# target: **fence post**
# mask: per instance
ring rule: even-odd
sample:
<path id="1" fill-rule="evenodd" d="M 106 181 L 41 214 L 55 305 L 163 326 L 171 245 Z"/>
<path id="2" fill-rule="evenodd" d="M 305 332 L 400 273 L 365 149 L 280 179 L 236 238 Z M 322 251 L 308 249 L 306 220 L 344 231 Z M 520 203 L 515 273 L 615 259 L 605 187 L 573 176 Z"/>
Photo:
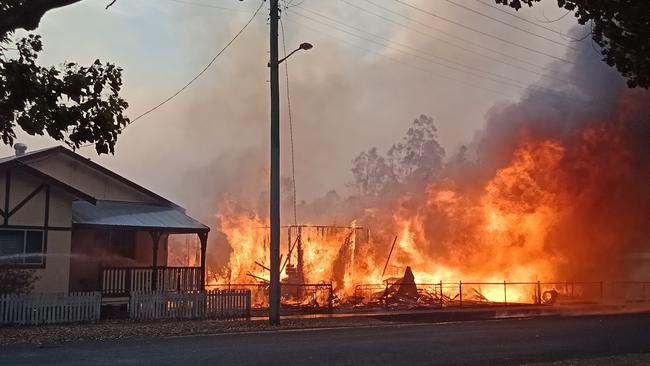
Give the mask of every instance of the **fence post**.
<path id="1" fill-rule="evenodd" d="M 126 270 L 125 271 L 125 290 L 126 294 L 129 294 L 131 291 L 132 287 L 132 283 L 133 269 L 128 269 Z"/>
<path id="2" fill-rule="evenodd" d="M 541 283 L 538 279 L 537 283 L 536 294 L 536 303 L 537 305 L 541 305 Z"/>
<path id="3" fill-rule="evenodd" d="M 134 294 L 132 293 L 130 293 L 129 297 L 129 301 L 127 307 L 127 311 L 130 319 L 133 319 L 135 315 L 135 307 Z"/>
<path id="4" fill-rule="evenodd" d="M 246 291 L 246 318 L 249 319 L 250 319 L 251 315 L 251 291 L 252 290 L 248 289 Z"/>
<path id="5" fill-rule="evenodd" d="M 503 283 L 504 285 L 504 306 L 507 306 L 507 285 L 505 279 Z"/>
<path id="6" fill-rule="evenodd" d="M 101 292 L 95 292 L 95 310 L 96 318 L 95 320 L 96 322 L 100 320 L 101 318 L 101 301 L 102 297 L 101 296 Z"/>
<path id="7" fill-rule="evenodd" d="M 184 291 L 190 290 L 189 285 L 186 289 L 185 286 L 182 286 L 182 279 L 184 283 L 185 282 L 188 276 L 188 272 L 181 269 L 177 269 L 175 270 L 176 284 L 176 291 L 180 292 L 182 290 L 186 290 Z"/>
<path id="8" fill-rule="evenodd" d="M 332 282 L 330 282 L 329 285 L 328 305 L 328 309 L 329 313 L 333 313 L 333 289 Z M 356 287 L 355 290 L 356 292 Z"/>
<path id="9" fill-rule="evenodd" d="M 389 285 L 387 281 L 387 279 L 385 283 L 384 298 L 384 307 L 387 308 L 388 308 L 387 294 L 388 294 Z"/>
<path id="10" fill-rule="evenodd" d="M 99 269 L 97 281 L 97 287 L 102 293 L 104 290 L 104 268 L 100 266 Z"/>
<path id="11" fill-rule="evenodd" d="M 443 307 L 443 297 L 444 299 L 443 292 L 443 285 L 442 281 L 440 281 L 439 286 L 440 286 L 440 290 L 439 294 L 440 298 L 440 309 L 444 308 Z"/>
<path id="12" fill-rule="evenodd" d="M 463 307 L 462 300 L 462 281 L 459 281 L 459 296 L 460 303 L 459 305 L 461 309 Z"/>
<path id="13" fill-rule="evenodd" d="M 198 317 L 201 319 L 204 319 L 208 317 L 208 308 L 209 294 L 204 290 L 196 292 L 196 295 L 199 300 L 200 304 Z M 180 293 L 180 277 L 179 280 L 179 290 L 178 290 Z"/>

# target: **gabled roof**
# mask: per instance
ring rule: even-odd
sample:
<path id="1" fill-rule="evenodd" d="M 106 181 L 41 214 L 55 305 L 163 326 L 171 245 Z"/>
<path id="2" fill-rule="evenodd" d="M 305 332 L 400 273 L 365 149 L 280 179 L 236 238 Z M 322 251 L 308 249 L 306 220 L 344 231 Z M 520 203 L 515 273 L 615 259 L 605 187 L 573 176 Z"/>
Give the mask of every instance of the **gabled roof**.
<path id="1" fill-rule="evenodd" d="M 97 201 L 96 205 L 81 201 L 77 201 L 72 203 L 72 221 L 75 226 L 101 227 L 106 228 L 116 227 L 143 230 L 157 230 L 170 233 L 188 233 L 207 232 L 211 229 L 188 216 L 182 211 L 174 207 L 142 203 L 107 201 Z"/>
<path id="2" fill-rule="evenodd" d="M 19 167 L 29 174 L 38 179 L 49 183 L 69 194 L 74 197 L 81 199 L 92 204 L 96 204 L 96 199 L 90 195 L 75 188 L 49 175 L 44 173 L 37 169 L 33 168 L 28 165 L 21 162 L 17 160 L 13 160 L 0 163 L 0 166 L 9 167 Z"/>
<path id="3" fill-rule="evenodd" d="M 78 227 L 95 227 L 110 228 L 115 227 L 171 233 L 205 233 L 209 231 L 209 227 L 186 215 L 183 208 L 143 187 L 64 147 L 59 146 L 29 152 L 19 156 L 12 156 L 0 159 L 0 168 L 8 168 L 19 167 L 24 171 L 65 191 L 82 201 L 72 201 L 72 223 Z M 148 203 L 99 200 L 92 196 L 30 165 L 30 163 L 56 154 L 63 154 L 68 157 L 126 185 L 131 188 L 152 198 L 157 203 Z"/>
<path id="4" fill-rule="evenodd" d="M 54 147 L 27 152 L 23 155 L 19 156 L 12 156 L 0 159 L 0 168 L 10 164 L 14 164 L 18 162 L 28 166 L 29 162 L 59 153 L 69 157 L 98 171 L 103 174 L 112 178 L 126 185 L 131 188 L 144 194 L 163 204 L 173 206 L 184 211 L 182 207 L 151 191 L 148 189 L 135 183 L 112 171 L 62 146 L 56 146 Z M 73 189 L 74 187 L 69 187 Z"/>

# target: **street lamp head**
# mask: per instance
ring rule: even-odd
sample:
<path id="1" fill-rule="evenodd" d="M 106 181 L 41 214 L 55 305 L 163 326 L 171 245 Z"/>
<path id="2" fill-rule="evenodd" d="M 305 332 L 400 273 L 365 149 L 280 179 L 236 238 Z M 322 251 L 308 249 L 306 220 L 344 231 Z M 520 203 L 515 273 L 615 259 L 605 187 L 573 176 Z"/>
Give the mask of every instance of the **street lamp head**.
<path id="1" fill-rule="evenodd" d="M 309 43 L 305 42 L 299 45 L 299 47 L 294 50 L 283 58 L 277 61 L 277 65 L 281 64 L 283 62 L 295 53 L 299 51 L 300 50 L 309 50 L 313 48 L 313 45 Z M 270 67 L 271 63 L 269 62 L 268 66 Z"/>

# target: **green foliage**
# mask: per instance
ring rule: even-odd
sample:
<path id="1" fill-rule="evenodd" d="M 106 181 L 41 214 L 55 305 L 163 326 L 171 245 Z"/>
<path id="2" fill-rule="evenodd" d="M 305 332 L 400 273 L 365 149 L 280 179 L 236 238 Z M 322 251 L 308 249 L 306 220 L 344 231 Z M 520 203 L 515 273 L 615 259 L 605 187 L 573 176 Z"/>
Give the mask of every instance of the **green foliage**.
<path id="1" fill-rule="evenodd" d="M 32 291 L 37 277 L 33 270 L 7 269 L 0 269 L 0 295 L 7 294 L 26 294 Z"/>
<path id="2" fill-rule="evenodd" d="M 558 6 L 568 11 L 572 11 L 580 24 L 591 23 L 593 41 L 600 46 L 604 61 L 609 65 L 616 68 L 627 80 L 630 87 L 650 88 L 650 48 L 648 41 L 650 34 L 650 7 L 647 0 L 557 0 Z M 494 0 L 498 3 L 507 5 L 518 10 L 524 5 L 532 6 L 541 0 Z"/>
<path id="3" fill-rule="evenodd" d="M 118 136 L 124 127 L 129 123 L 129 119 L 123 114 L 128 105 L 119 95 L 122 84 L 121 68 L 109 63 L 103 63 L 97 60 L 91 66 L 83 66 L 70 62 L 58 68 L 38 66 L 36 62 L 43 46 L 39 35 L 30 35 L 16 42 L 17 56 L 10 58 L 7 51 L 0 50 L 0 136 L 5 144 L 13 144 L 16 134 L 14 129 L 18 126 L 30 135 L 42 135 L 47 134 L 56 140 L 62 141 L 74 149 L 91 142 L 98 153 L 114 153 L 114 147 Z"/>

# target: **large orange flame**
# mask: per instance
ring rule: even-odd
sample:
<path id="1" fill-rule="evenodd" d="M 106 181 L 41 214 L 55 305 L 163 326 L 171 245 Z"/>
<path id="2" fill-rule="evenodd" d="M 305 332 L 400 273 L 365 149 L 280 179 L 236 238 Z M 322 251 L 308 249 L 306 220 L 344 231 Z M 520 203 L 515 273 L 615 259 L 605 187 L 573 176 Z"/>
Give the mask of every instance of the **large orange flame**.
<path id="1" fill-rule="evenodd" d="M 406 266 L 412 267 L 417 283 L 428 283 L 468 281 L 481 282 L 565 280 L 568 276 L 580 276 L 586 273 L 599 274 L 598 264 L 607 260 L 607 251 L 615 247 L 618 240 L 634 241 L 633 230 L 625 232 L 617 220 L 593 222 L 599 227 L 591 227 L 589 220 L 601 218 L 592 210 L 617 206 L 616 199 L 607 197 L 607 184 L 614 184 L 611 174 L 629 182 L 630 156 L 619 123 L 611 123 L 585 128 L 566 140 L 539 138 L 523 131 L 515 143 L 508 163 L 497 169 L 486 179 L 477 181 L 479 188 L 459 187 L 458 178 L 438 179 L 419 188 L 406 190 L 398 197 L 363 212 L 351 226 L 360 225 L 370 229 L 370 237 L 363 240 L 345 230 L 326 234 L 307 230 L 303 233 L 305 281 L 311 283 L 332 281 L 341 295 L 352 295 L 357 284 L 378 283 L 390 277 L 401 277 Z M 231 251 L 227 266 L 227 281 L 247 283 L 246 272 L 263 278 L 268 274 L 253 262 L 267 263 L 266 232 L 258 229 L 267 224 L 254 215 L 242 215 L 232 210 L 232 203 L 225 202 L 219 209 L 220 230 L 226 235 Z M 522 302 L 531 301 L 529 292 L 513 290 L 507 297 Z M 496 299 L 503 297 L 503 289 L 483 289 L 483 296 Z M 386 273 L 382 279 L 382 270 L 395 234 L 397 239 Z M 622 219 L 640 214 L 621 210 Z M 635 228 L 643 223 L 631 219 L 626 221 Z M 285 259 L 289 245 L 285 245 L 282 253 Z"/>

